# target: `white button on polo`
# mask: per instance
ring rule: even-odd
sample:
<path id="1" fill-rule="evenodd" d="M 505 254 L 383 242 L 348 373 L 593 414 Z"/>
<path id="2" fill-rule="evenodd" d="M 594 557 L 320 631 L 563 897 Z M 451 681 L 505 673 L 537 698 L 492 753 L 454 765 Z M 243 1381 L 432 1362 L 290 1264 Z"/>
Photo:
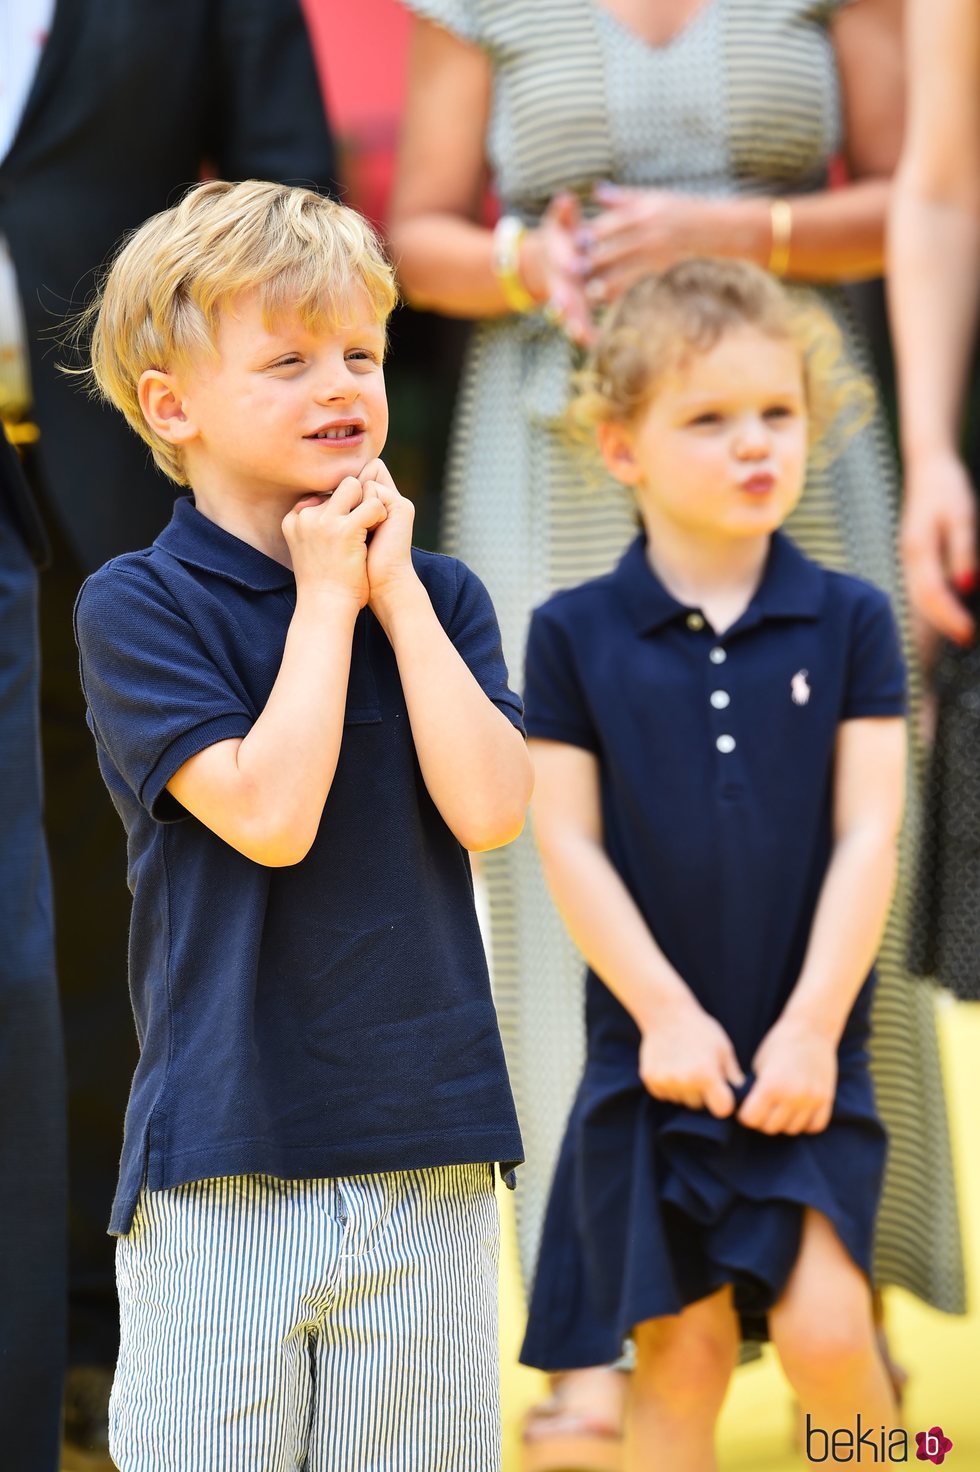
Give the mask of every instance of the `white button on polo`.
<path id="1" fill-rule="evenodd" d="M 716 741 L 716 747 L 721 753 L 728 754 L 735 750 L 736 744 L 735 740 L 730 734 L 723 734 L 718 737 Z"/>
<path id="2" fill-rule="evenodd" d="M 712 663 L 718 665 L 723 664 L 727 658 L 727 653 L 725 649 L 721 647 L 714 647 L 709 654 L 709 658 Z"/>
<path id="3" fill-rule="evenodd" d="M 729 706 L 731 697 L 728 692 L 721 690 L 714 690 L 710 696 L 710 703 L 715 709 L 722 710 Z"/>
<path id="4" fill-rule="evenodd" d="M 690 612 L 686 618 L 686 624 L 689 629 L 693 631 L 699 631 L 703 629 L 705 625 L 705 621 L 702 615 L 697 612 Z"/>

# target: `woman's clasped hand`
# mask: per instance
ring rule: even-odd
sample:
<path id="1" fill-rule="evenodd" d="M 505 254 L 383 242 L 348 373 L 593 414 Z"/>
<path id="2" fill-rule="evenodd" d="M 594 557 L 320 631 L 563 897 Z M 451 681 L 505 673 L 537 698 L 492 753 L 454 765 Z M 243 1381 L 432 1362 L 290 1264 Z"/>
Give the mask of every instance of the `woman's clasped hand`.
<path id="1" fill-rule="evenodd" d="M 726 208 L 724 200 L 710 200 L 670 190 L 626 187 L 603 181 L 595 185 L 585 207 L 577 195 L 565 191 L 553 198 L 536 229 L 528 233 L 522 257 L 522 271 L 529 290 L 572 340 L 585 347 L 593 340 L 596 311 L 617 299 L 634 281 L 651 272 L 662 271 L 681 258 L 695 254 L 725 254 Z"/>

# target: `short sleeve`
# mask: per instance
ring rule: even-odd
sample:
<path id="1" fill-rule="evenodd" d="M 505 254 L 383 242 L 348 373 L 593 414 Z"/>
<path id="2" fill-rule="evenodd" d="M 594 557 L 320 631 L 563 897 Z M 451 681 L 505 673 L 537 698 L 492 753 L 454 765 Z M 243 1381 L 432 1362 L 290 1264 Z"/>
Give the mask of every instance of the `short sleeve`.
<path id="1" fill-rule="evenodd" d="M 524 735 L 522 700 L 509 687 L 498 621 L 489 595 L 480 578 L 462 563 L 456 562 L 457 581 L 455 601 L 446 628 L 448 636 L 487 696 L 507 717 Z"/>
<path id="2" fill-rule="evenodd" d="M 190 757 L 220 740 L 246 736 L 255 720 L 241 696 L 232 690 L 192 627 L 168 592 L 154 580 L 108 565 L 85 582 L 75 607 L 75 630 L 89 723 L 97 742 L 134 796 L 158 821 L 171 821 L 187 816 L 184 809 L 166 791 L 166 784 Z"/>
<path id="3" fill-rule="evenodd" d="M 480 22 L 476 0 L 401 0 L 407 10 L 419 18 L 431 21 L 441 26 L 465 41 L 478 45 L 483 42 L 483 29 Z"/>
<path id="4" fill-rule="evenodd" d="M 906 709 L 906 674 L 896 622 L 888 599 L 879 590 L 867 587 L 857 608 L 852 626 L 847 685 L 842 719 L 903 715 Z"/>
<path id="5" fill-rule="evenodd" d="M 599 751 L 599 742 L 577 672 L 569 632 L 545 607 L 533 613 L 528 640 L 525 665 L 525 718 L 528 736 L 568 743 L 594 753 Z"/>

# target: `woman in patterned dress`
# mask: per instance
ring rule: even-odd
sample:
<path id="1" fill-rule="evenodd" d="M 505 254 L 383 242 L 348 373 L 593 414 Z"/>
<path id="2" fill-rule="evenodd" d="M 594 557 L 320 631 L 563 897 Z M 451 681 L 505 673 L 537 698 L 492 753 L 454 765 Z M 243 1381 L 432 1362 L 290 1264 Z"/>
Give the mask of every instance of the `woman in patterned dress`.
<path id="1" fill-rule="evenodd" d="M 880 273 L 889 182 L 899 148 L 901 93 L 898 0 L 452 0 L 405 0 L 416 16 L 400 175 L 393 202 L 391 240 L 406 295 L 417 306 L 477 319 L 460 394 L 447 491 L 445 541 L 486 581 L 498 611 L 509 665 L 520 670 L 530 609 L 554 591 L 611 569 L 633 532 L 632 510 L 614 483 L 591 478 L 559 432 L 589 303 L 612 299 L 636 276 L 690 254 L 734 255 L 768 265 L 777 246 L 780 267 L 798 291 L 818 293 L 862 366 L 868 359 L 837 282 Z M 962 1261 L 932 994 L 904 971 L 907 861 L 880 960 L 873 1061 L 879 1106 L 892 1142 L 876 1249 L 877 1282 L 900 1284 L 938 1308 L 963 1311 Z M 534 1265 L 547 1189 L 582 1056 L 582 967 L 547 896 L 530 835 L 486 859 L 496 994 L 529 1157 L 518 1192 L 518 1228 L 525 1276 Z M 895 559 L 895 472 L 880 413 L 829 468 L 812 466 L 803 503 L 787 527 L 809 556 L 877 582 L 901 606 Z M 539 1466 L 616 1466 L 613 1377 L 584 1372 L 559 1386 L 553 1431 L 595 1431 L 588 1461 L 536 1461 Z M 530 310 L 514 313 L 495 264 L 493 233 L 479 222 L 488 172 L 506 213 L 526 225 L 516 264 Z M 842 153 L 851 182 L 829 190 L 828 163 Z M 914 802 L 906 831 L 906 856 L 916 831 Z M 554 323 L 557 302 L 569 331 Z"/>

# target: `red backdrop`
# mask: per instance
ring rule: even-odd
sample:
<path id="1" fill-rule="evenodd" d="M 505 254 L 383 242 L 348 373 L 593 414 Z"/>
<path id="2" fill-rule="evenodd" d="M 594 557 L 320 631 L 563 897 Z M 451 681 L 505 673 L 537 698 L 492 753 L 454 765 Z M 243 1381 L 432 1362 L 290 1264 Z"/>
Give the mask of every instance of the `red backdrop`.
<path id="1" fill-rule="evenodd" d="M 340 149 L 341 173 L 348 202 L 379 223 L 383 223 L 393 175 L 399 124 L 405 93 L 405 73 L 410 17 L 397 0 L 302 0 L 331 120 Z"/>

